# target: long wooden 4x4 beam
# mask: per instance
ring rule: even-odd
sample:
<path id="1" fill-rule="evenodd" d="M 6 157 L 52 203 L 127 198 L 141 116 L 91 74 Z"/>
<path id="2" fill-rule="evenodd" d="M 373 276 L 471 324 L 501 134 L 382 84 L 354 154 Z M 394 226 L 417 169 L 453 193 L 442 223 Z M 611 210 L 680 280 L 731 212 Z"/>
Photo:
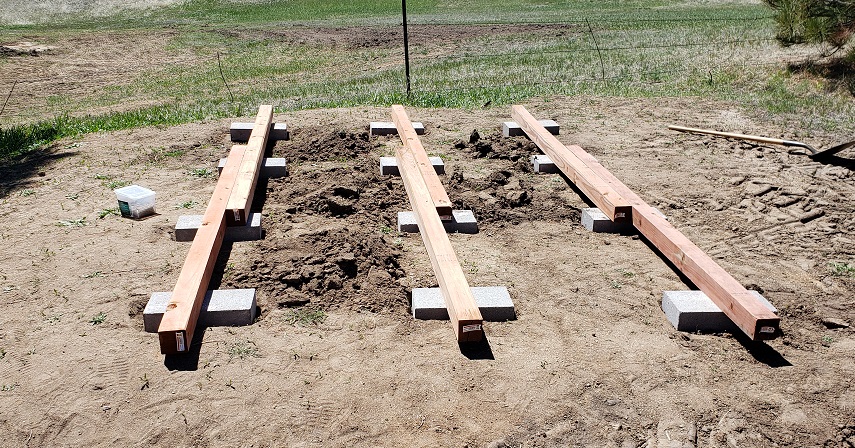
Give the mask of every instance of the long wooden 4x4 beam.
<path id="1" fill-rule="evenodd" d="M 424 161 L 427 157 L 403 106 L 393 106 L 392 115 L 401 136 L 404 146 L 396 148 L 396 157 L 400 173 L 435 274 L 458 342 L 480 341 L 483 337 L 483 318 L 477 306 L 456 254 L 440 219 L 437 206 L 432 193 L 436 192 L 436 184 L 443 195 L 447 196 L 429 161 L 427 167 L 433 176 L 425 176 Z M 437 180 L 433 191 L 426 180 L 431 178 Z"/>
<path id="2" fill-rule="evenodd" d="M 273 106 L 269 105 L 261 105 L 254 126 L 246 145 L 246 151 L 236 179 L 233 191 L 227 205 L 226 221 L 229 226 L 245 225 L 248 218 L 265 153 L 272 120 Z"/>
<path id="3" fill-rule="evenodd" d="M 234 145 L 229 154 L 226 164 L 219 177 L 218 181 L 199 228 L 195 236 L 158 329 L 160 347 L 163 354 L 183 353 L 189 351 L 194 332 L 212 273 L 224 238 L 226 225 L 225 220 L 226 205 L 232 192 L 246 149 L 246 145 Z"/>
<path id="4" fill-rule="evenodd" d="M 538 146 L 552 158 L 554 153 L 562 160 L 577 160 L 585 166 L 586 170 L 577 172 L 572 176 L 566 171 L 567 163 L 555 163 L 595 204 L 620 202 L 630 204 L 633 225 L 670 261 L 703 292 L 752 340 L 762 340 L 773 339 L 779 335 L 780 319 L 757 299 L 704 252 L 674 227 L 581 147 L 573 145 L 565 146 L 552 136 L 522 106 L 516 105 L 512 107 L 512 117 Z M 606 201 L 597 190 L 585 189 L 581 185 L 601 185 L 604 183 L 621 197 L 618 202 L 611 198 Z M 581 178 L 579 182 L 574 179 Z"/>
<path id="5" fill-rule="evenodd" d="M 392 117 L 402 141 L 414 157 L 417 164 L 418 169 L 428 188 L 430 196 L 439 215 L 441 220 L 448 220 L 452 219 L 452 205 L 447 193 L 443 187 L 433 166 L 425 150 L 424 149 L 412 124 L 409 120 L 403 106 L 397 105 L 392 105 Z"/>

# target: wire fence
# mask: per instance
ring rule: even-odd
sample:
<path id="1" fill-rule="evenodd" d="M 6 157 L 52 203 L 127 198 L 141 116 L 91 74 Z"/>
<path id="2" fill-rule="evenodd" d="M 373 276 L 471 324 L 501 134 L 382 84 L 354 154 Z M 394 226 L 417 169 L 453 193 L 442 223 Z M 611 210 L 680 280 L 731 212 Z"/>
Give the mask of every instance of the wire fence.
<path id="1" fill-rule="evenodd" d="M 520 27 L 532 25 L 547 27 L 574 26 L 576 31 L 541 44 L 540 48 L 513 49 L 504 51 L 485 48 L 464 48 L 450 54 L 424 54 L 411 57 L 413 93 L 422 94 L 528 88 L 539 86 L 575 86 L 614 82 L 660 84 L 678 77 L 705 75 L 711 85 L 715 74 L 739 68 L 767 70 L 771 67 L 783 67 L 787 63 L 764 49 L 778 47 L 770 26 L 760 26 L 761 22 L 771 22 L 771 16 L 725 18 L 604 19 L 593 25 L 587 20 L 572 20 L 553 22 L 517 22 L 512 25 Z M 660 30 L 652 30 L 653 36 L 643 35 L 652 31 L 636 25 L 652 22 L 695 22 L 716 23 L 731 22 L 753 30 L 738 38 L 687 33 L 681 40 L 659 39 Z M 498 61 L 512 61 L 516 64 L 504 73 L 488 70 L 483 77 L 473 76 L 458 78 L 449 77 L 448 85 L 436 82 L 434 72 L 468 68 L 473 71 L 497 65 Z M 504 22 L 490 22 L 477 25 L 510 25 Z M 614 25 L 631 25 L 632 32 Z M 803 63 L 809 59 L 805 58 L 788 62 Z M 538 70 L 536 64 L 542 64 L 548 68 Z M 550 68 L 556 68 L 551 77 L 548 73 Z"/>
<path id="2" fill-rule="evenodd" d="M 634 18 L 629 14 L 624 18 L 607 18 L 548 21 L 487 21 L 472 23 L 416 19 L 409 22 L 411 33 L 410 42 L 422 51 L 412 53 L 411 83 L 413 95 L 442 95 L 511 90 L 527 94 L 572 93 L 587 89 L 596 91 L 606 85 L 659 87 L 679 83 L 714 84 L 721 74 L 735 71 L 763 70 L 811 61 L 809 56 L 784 61 L 779 51 L 766 51 L 779 46 L 772 35 L 771 16 Z M 384 38 L 354 46 L 353 52 L 374 51 L 382 66 L 360 68 L 361 73 L 354 73 L 356 64 L 352 62 L 348 73 L 334 72 L 322 65 L 313 68 L 314 72 L 293 74 L 293 78 L 259 75 L 249 83 L 232 75 L 226 59 L 233 54 L 226 48 L 212 48 L 215 57 L 201 53 L 184 73 L 214 72 L 223 89 L 224 100 L 251 102 L 269 98 L 273 103 L 299 107 L 334 104 L 336 98 L 347 98 L 337 103 L 345 105 L 376 99 L 382 102 L 406 92 L 403 56 L 405 49 L 395 39 L 403 37 L 399 25 L 385 24 L 351 27 L 355 32 L 367 30 Z M 16 79 L 18 88 L 28 85 L 30 90 L 59 82 L 86 85 L 87 79 L 59 80 L 54 76 L 30 77 Z M 469 27 L 451 34 L 431 36 L 431 30 L 446 27 Z M 493 45 L 467 38 L 467 32 L 480 27 L 485 28 L 473 34 Z M 676 24 L 684 27 L 678 32 L 651 24 Z M 501 37 L 493 36 L 487 27 L 502 27 Z M 304 81 L 300 86 L 280 87 L 293 79 Z M 233 93 L 230 85 L 244 90 Z M 314 45 L 309 38 L 300 44 Z M 209 98 L 186 98 L 205 102 Z M 304 57 L 314 57 L 309 50 Z M 347 33 L 348 27 L 337 31 Z"/>

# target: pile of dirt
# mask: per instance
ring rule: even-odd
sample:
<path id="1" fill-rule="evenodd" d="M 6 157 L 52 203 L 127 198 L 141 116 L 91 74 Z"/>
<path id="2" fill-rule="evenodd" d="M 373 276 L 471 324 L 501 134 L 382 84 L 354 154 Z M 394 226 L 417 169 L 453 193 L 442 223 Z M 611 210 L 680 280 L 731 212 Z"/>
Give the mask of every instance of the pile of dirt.
<path id="1" fill-rule="evenodd" d="M 44 53 L 50 53 L 55 47 L 28 42 L 19 42 L 19 43 L 0 45 L 0 56 L 38 56 Z"/>
<path id="2" fill-rule="evenodd" d="M 286 307 L 310 304 L 327 309 L 341 309 L 376 312 L 393 310 L 401 312 L 407 307 L 406 290 L 398 280 L 404 278 L 405 274 L 399 262 L 401 254 L 390 237 L 377 234 L 375 230 L 360 226 L 348 226 L 343 222 L 333 230 L 322 230 L 293 236 L 287 232 L 285 237 L 264 239 L 248 271 L 234 274 L 223 282 L 229 287 L 237 288 L 250 286 L 261 290 L 267 298 L 267 303 L 259 303 L 263 307 Z"/>
<path id="3" fill-rule="evenodd" d="M 499 133 L 495 132 L 484 136 L 476 129 L 470 134 L 467 140 L 460 140 L 455 144 L 455 148 L 466 151 L 476 158 L 485 158 L 492 159 L 509 160 L 516 163 L 518 169 L 525 172 L 531 172 L 531 167 L 528 162 L 529 158 L 533 155 L 541 153 L 533 142 L 524 137 L 504 137 Z"/>
<path id="4" fill-rule="evenodd" d="M 234 288 L 249 285 L 262 291 L 260 305 L 272 307 L 297 306 L 308 304 L 325 308 L 378 312 L 392 310 L 401 311 L 407 307 L 406 289 L 399 280 L 406 276 L 398 260 L 401 254 L 397 248 L 392 233 L 397 211 L 408 207 L 401 179 L 381 177 L 377 168 L 376 143 L 369 140 L 368 134 L 308 127 L 297 130 L 289 141 L 279 141 L 273 152 L 278 157 L 284 157 L 291 163 L 289 177 L 269 180 L 263 201 L 253 206 L 264 212 L 266 237 L 258 242 L 252 262 L 223 281 Z"/>
<path id="5" fill-rule="evenodd" d="M 454 147 L 465 152 L 475 159 L 491 159 L 499 162 L 503 167 L 492 171 L 485 177 L 474 177 L 456 170 L 448 179 L 448 187 L 455 192 L 453 198 L 455 208 L 472 210 L 481 224 L 497 224 L 503 227 L 506 223 L 517 224 L 530 220 L 559 221 L 578 219 L 581 212 L 560 193 L 569 189 L 565 181 L 551 182 L 554 177 L 547 176 L 541 177 L 533 174 L 530 158 L 540 152 L 534 143 L 523 137 L 507 138 L 498 133 L 492 133 L 482 137 L 478 131 L 474 130 L 467 141 L 459 140 Z"/>
<path id="6" fill-rule="evenodd" d="M 279 157 L 285 157 L 291 162 L 298 161 L 302 162 L 311 161 L 315 162 L 324 161 L 343 161 L 347 159 L 361 158 L 371 153 L 380 143 L 370 141 L 368 132 L 355 132 L 343 130 L 335 130 L 331 131 L 324 127 L 315 126 L 302 128 L 292 131 L 289 140 L 280 140 L 273 151 Z"/>

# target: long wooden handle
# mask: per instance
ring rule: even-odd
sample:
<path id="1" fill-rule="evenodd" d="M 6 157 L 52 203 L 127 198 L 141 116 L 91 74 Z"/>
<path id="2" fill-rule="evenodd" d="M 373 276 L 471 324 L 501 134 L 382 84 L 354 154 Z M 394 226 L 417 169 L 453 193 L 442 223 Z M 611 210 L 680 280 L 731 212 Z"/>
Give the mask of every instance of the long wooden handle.
<path id="1" fill-rule="evenodd" d="M 754 141 L 765 143 L 792 146 L 790 141 L 766 137 L 757 136 L 734 133 L 723 132 L 711 130 L 678 126 L 672 125 L 668 125 L 669 129 L 678 131 L 713 135 L 731 138 Z"/>

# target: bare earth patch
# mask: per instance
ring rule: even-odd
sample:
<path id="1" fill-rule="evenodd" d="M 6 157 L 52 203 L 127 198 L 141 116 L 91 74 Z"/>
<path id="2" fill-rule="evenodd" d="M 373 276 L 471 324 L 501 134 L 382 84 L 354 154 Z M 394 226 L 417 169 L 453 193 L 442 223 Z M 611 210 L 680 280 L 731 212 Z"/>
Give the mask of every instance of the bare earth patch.
<path id="1" fill-rule="evenodd" d="M 536 117 L 554 119 L 562 125 L 560 140 L 586 148 L 745 285 L 759 290 L 780 309 L 784 337 L 759 346 L 730 335 L 677 334 L 659 308 L 662 290 L 689 288 L 668 264 L 637 236 L 590 234 L 578 224 L 579 209 L 588 205 L 559 176 L 532 174 L 524 161 L 536 151 L 525 138 L 501 139 L 498 135 L 510 108 L 475 110 L 409 110 L 412 119 L 426 123 L 425 148 L 446 158 L 444 182 L 453 202 L 474 210 L 482 225 L 479 235 L 450 235 L 472 286 L 507 286 L 518 308 L 519 320 L 485 325 L 490 347 L 475 353 L 460 350 L 447 323 L 414 321 L 408 313 L 408 290 L 436 283 L 420 237 L 395 233 L 395 212 L 409 208 L 400 178 L 379 176 L 378 157 L 392 153 L 398 137 L 367 137 L 367 122 L 388 119 L 389 110 L 368 108 L 307 111 L 275 116 L 293 130 L 293 140 L 276 144 L 274 155 L 289 158 L 290 176 L 268 182 L 257 204 L 264 213 L 265 239 L 227 246 L 217 268 L 215 286 L 258 288 L 261 317 L 252 327 L 207 329 L 190 359 L 165 365 L 155 336 L 143 332 L 141 311 L 151 291 L 171 291 L 189 246 L 170 239 L 178 215 L 203 212 L 216 179 L 189 174 L 197 168 L 212 168 L 227 152 L 228 120 L 91 135 L 57 144 L 49 154 L 0 168 L 4 217 L 0 226 L 0 436 L 7 446 L 451 446 L 754 447 L 853 446 L 855 339 L 852 327 L 833 329 L 821 323 L 827 317 L 853 323 L 854 277 L 828 263 L 855 265 L 853 152 L 823 164 L 785 149 L 670 132 L 664 126 L 674 123 L 776 136 L 790 133 L 727 103 L 680 99 L 555 98 L 526 106 Z M 100 213 L 116 206 L 110 182 L 131 182 L 156 190 L 158 215 L 138 222 Z M 326 320 L 292 325 L 295 310 L 323 309 Z M 834 139 L 819 134 L 810 143 L 827 147 Z M 482 138 L 468 143 L 474 128 Z"/>

